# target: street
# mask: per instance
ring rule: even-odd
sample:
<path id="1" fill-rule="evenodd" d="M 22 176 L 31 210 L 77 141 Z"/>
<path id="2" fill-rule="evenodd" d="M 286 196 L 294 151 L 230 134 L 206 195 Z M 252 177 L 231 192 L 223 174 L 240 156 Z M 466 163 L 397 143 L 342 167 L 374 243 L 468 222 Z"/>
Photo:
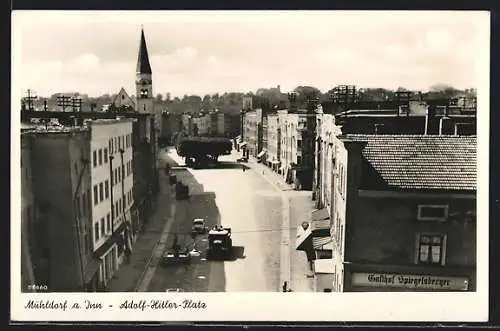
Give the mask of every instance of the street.
<path id="1" fill-rule="evenodd" d="M 183 167 L 183 159 L 177 156 L 174 149 L 170 149 L 168 153 L 163 150 L 160 155 L 160 162 L 168 162 L 173 165 L 178 164 L 171 171 L 178 179 L 189 186 L 191 198 L 187 200 L 177 200 L 175 215 L 164 246 L 171 247 L 176 233 L 179 244 L 190 249 L 194 247 L 202 254 L 198 257 L 193 257 L 190 264 L 184 265 L 164 266 L 158 264 L 146 290 L 152 292 L 164 292 L 168 289 L 179 289 L 198 292 L 239 292 L 243 291 L 262 292 L 273 292 L 281 290 L 280 277 L 280 267 L 288 268 L 286 275 L 290 275 L 291 263 L 283 264 L 279 260 L 283 259 L 281 251 L 284 244 L 289 258 L 294 254 L 295 227 L 309 216 L 310 195 L 305 192 L 289 191 L 291 208 L 291 225 L 287 228 L 283 228 L 283 202 L 280 190 L 254 169 L 243 170 L 247 165 L 234 162 L 239 155 L 235 152 L 231 155 L 220 157 L 218 168 L 194 169 Z M 231 259 L 223 261 L 206 261 L 206 251 L 208 246 L 207 235 L 199 235 L 193 240 L 190 235 L 193 218 L 204 218 L 209 228 L 216 224 L 232 228 L 233 252 Z M 283 232 L 290 238 L 291 242 L 283 242 Z M 305 277 L 305 271 L 300 270 L 300 276 Z"/>

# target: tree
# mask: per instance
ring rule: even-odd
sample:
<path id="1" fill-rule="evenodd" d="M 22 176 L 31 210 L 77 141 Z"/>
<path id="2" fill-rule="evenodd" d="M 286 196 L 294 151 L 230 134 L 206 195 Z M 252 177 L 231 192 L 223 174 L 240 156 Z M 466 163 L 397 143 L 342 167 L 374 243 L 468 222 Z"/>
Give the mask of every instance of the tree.
<path id="1" fill-rule="evenodd" d="M 157 93 L 156 100 L 160 102 L 163 101 L 163 97 L 162 94 L 159 93 L 158 95 Z"/>

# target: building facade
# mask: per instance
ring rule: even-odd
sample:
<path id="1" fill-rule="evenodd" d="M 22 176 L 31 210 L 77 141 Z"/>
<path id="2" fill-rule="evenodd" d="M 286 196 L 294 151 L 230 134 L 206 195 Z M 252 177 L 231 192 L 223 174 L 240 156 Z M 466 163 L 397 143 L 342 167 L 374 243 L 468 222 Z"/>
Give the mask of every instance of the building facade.
<path id="1" fill-rule="evenodd" d="M 21 254 L 21 291 L 26 292 L 31 290 L 30 286 L 37 283 L 35 279 L 31 255 L 35 253 L 36 247 L 35 239 L 36 235 L 33 231 L 37 217 L 37 211 L 35 207 L 34 200 L 32 182 L 31 158 L 30 154 L 31 150 L 30 140 L 26 134 L 21 134 L 21 162 L 20 166 L 21 172 Z"/>
<path id="2" fill-rule="evenodd" d="M 111 280 L 114 273 L 122 262 L 124 258 L 124 252 L 131 252 L 133 239 L 132 234 L 132 217 L 131 208 L 134 202 L 133 185 L 132 142 L 132 120 L 125 119 L 90 121 L 92 158 L 91 171 L 92 199 L 92 238 L 94 255 L 102 261 L 99 267 L 99 283 L 101 288 L 106 288 Z"/>
<path id="3" fill-rule="evenodd" d="M 29 133 L 31 162 L 37 166 L 32 168 L 32 179 L 34 199 L 34 204 L 37 211 L 33 224 L 28 226 L 27 232 L 33 244 L 31 257 L 33 262 L 35 279 L 42 284 L 46 284 L 50 290 L 55 292 L 64 291 L 71 292 L 92 291 L 97 289 L 96 262 L 92 255 L 92 243 L 91 239 L 92 231 L 92 211 L 90 207 L 91 195 L 91 179 L 89 166 L 90 154 L 90 134 L 87 128 L 62 126 L 34 129 Z"/>
<path id="4" fill-rule="evenodd" d="M 362 135 L 344 135 L 334 142 L 335 147 L 331 199 L 331 238 L 333 245 L 332 263 L 334 267 L 332 289 L 337 292 L 362 291 L 475 291 L 476 239 L 476 140 L 475 136 L 464 137 L 450 136 Z"/>
<path id="5" fill-rule="evenodd" d="M 267 137 L 267 163 L 274 171 L 278 171 L 280 164 L 280 134 L 279 117 L 277 113 L 273 113 L 271 114 L 267 114 L 267 129 L 265 133 Z"/>

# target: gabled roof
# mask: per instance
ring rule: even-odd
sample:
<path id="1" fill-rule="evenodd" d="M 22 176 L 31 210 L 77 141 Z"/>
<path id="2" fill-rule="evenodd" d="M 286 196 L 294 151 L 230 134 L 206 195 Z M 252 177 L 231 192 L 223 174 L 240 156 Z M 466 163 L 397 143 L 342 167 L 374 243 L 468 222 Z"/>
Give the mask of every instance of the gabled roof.
<path id="1" fill-rule="evenodd" d="M 137 73 L 150 74 L 152 73 L 148 55 L 148 52 L 145 40 L 144 31 L 145 30 L 141 29 L 141 37 L 139 49 L 138 59 L 136 71 Z"/>
<path id="2" fill-rule="evenodd" d="M 433 190 L 448 191 L 476 191 L 476 151 L 477 147 L 476 136 L 389 135 L 367 135 L 349 134 L 341 137 L 345 140 L 367 142 L 362 152 L 363 158 L 363 170 L 361 187 L 367 189 Z"/>
<path id="3" fill-rule="evenodd" d="M 113 98 L 111 103 L 114 104 L 116 104 L 117 99 L 120 100 L 121 96 L 124 95 L 127 100 L 128 100 L 131 105 L 131 107 L 135 107 L 135 103 L 133 99 L 129 96 L 125 89 L 122 87 L 116 96 Z"/>

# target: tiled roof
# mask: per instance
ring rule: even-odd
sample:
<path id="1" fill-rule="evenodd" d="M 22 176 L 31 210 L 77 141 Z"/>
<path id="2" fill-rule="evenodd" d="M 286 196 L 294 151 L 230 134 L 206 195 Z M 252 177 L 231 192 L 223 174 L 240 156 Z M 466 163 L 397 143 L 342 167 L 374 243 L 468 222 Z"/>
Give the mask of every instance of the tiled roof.
<path id="1" fill-rule="evenodd" d="M 398 189 L 471 191 L 476 190 L 476 136 L 386 135 L 362 135 L 350 134 L 342 137 L 352 141 L 363 141 L 367 143 L 363 150 L 364 162 L 362 186 L 373 188 L 374 186 Z"/>

